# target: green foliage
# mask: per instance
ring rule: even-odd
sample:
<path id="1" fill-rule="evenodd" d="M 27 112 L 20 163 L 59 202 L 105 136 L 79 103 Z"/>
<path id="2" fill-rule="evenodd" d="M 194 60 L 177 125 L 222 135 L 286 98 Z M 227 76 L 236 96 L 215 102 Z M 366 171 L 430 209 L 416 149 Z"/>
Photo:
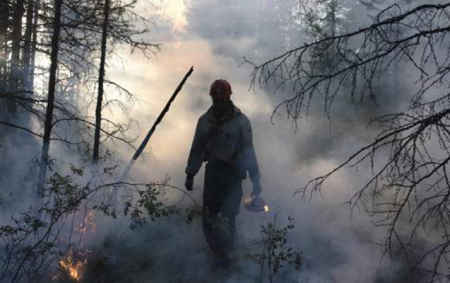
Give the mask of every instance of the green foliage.
<path id="1" fill-rule="evenodd" d="M 118 218 L 117 217 L 117 212 L 115 208 L 109 203 L 106 203 L 102 201 L 98 204 L 93 206 L 92 209 L 102 212 L 104 215 L 112 217 L 114 219 Z M 125 212 L 124 213 L 125 215 Z"/>
<path id="2" fill-rule="evenodd" d="M 106 168 L 101 175 L 94 176 L 87 181 L 82 178 L 85 170 L 71 165 L 72 174 L 64 175 L 56 172 L 46 181 L 47 187 L 42 193 L 42 203 L 25 211 L 17 216 L 13 216 L 7 225 L 0 226 L 0 282 L 19 282 L 24 276 L 31 277 L 30 282 L 38 282 L 52 264 L 57 261 L 62 251 L 66 250 L 73 244 L 70 239 L 74 229 L 74 223 L 80 210 L 95 210 L 115 219 L 118 215 L 119 208 L 123 206 L 123 215 L 129 217 L 132 222 L 132 228 L 146 223 L 148 217 L 152 221 L 178 213 L 176 205 L 169 206 L 164 203 L 164 189 L 170 186 L 165 183 L 157 184 L 104 183 L 103 177 L 111 177 L 113 168 Z M 121 191 L 123 202 L 117 202 L 117 195 Z M 69 234 L 69 242 L 65 240 Z M 79 184 L 85 182 L 84 186 Z"/>
<path id="3" fill-rule="evenodd" d="M 41 213 L 45 213 L 54 218 L 59 218 L 63 214 L 68 214 L 77 211 L 80 205 L 92 192 L 96 188 L 91 188 L 89 185 L 81 186 L 77 184 L 74 178 L 77 175 L 82 171 L 78 171 L 72 175 L 62 175 L 56 172 L 47 179 L 47 190 L 43 192 L 43 197 L 48 200 L 41 208 Z"/>
<path id="4" fill-rule="evenodd" d="M 178 209 L 173 206 L 168 206 L 163 203 L 160 199 L 161 191 L 161 186 L 157 184 L 152 183 L 145 186 L 146 190 L 138 190 L 137 193 L 139 197 L 137 201 L 133 205 L 131 200 L 126 201 L 124 209 L 124 215 L 129 215 L 133 222 L 130 227 L 132 229 L 137 226 L 141 226 L 146 223 L 146 219 L 147 218 L 143 217 L 145 211 L 151 221 L 155 221 L 163 217 L 168 217 L 175 214 L 178 214 Z"/>
<path id="5" fill-rule="evenodd" d="M 186 217 L 186 222 L 189 226 L 192 223 L 195 218 L 201 218 L 203 213 L 203 211 L 202 207 L 196 204 L 195 205 L 186 209 L 186 213 L 187 213 Z"/>
<path id="6" fill-rule="evenodd" d="M 274 278 L 285 266 L 289 266 L 293 267 L 295 271 L 299 272 L 302 264 L 301 252 L 298 249 L 288 246 L 288 236 L 289 232 L 293 231 L 295 227 L 293 223 L 293 218 L 288 217 L 288 224 L 283 227 L 277 227 L 276 222 L 278 213 L 276 211 L 273 220 L 265 223 L 264 219 L 260 226 L 261 230 L 260 231 L 262 238 L 254 242 L 258 247 L 262 247 L 260 253 L 255 254 L 254 256 L 261 269 L 261 275 L 260 282 L 263 282 L 263 276 L 265 272 L 268 274 L 268 279 L 270 283 L 274 282 Z"/>

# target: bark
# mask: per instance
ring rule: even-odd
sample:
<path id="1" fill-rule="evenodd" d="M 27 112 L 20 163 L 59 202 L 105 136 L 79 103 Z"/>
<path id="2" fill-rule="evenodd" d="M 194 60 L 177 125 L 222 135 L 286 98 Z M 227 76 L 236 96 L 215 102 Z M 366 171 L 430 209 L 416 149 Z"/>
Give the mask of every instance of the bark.
<path id="1" fill-rule="evenodd" d="M 30 84 L 30 64 L 32 45 L 32 38 L 34 26 L 33 23 L 33 19 L 35 7 L 35 0 L 28 0 L 26 19 L 26 27 L 24 37 L 24 44 L 22 62 L 23 69 L 22 78 L 23 86 L 26 91 L 32 91 L 32 87 Z"/>
<path id="2" fill-rule="evenodd" d="M 332 0 L 331 3 L 331 36 L 334 37 L 335 37 L 336 33 L 336 7 L 337 5 L 336 0 Z"/>
<path id="3" fill-rule="evenodd" d="M 110 0 L 105 0 L 105 4 L 103 14 L 104 14 L 104 18 L 102 30 L 101 53 L 101 58 L 99 72 L 99 78 L 98 93 L 96 109 L 96 116 L 94 137 L 93 160 L 94 163 L 97 163 L 99 158 L 100 138 L 101 122 L 102 116 L 102 105 L 104 90 L 105 63 L 106 60 L 108 28 L 109 21 L 110 5 Z"/>
<path id="4" fill-rule="evenodd" d="M 9 90 L 8 81 L 8 74 L 9 76 L 7 60 L 8 56 L 8 31 L 10 11 L 10 0 L 0 0 L 0 92 L 5 93 Z M 7 121 L 9 116 L 8 113 L 8 99 L 0 99 L 0 119 L 3 121 Z M 0 138 L 0 144 L 2 144 L 6 135 L 9 132 L 8 129 L 4 129 Z M 4 166 L 0 165 L 0 170 L 5 173 L 6 167 Z M 0 155 L 5 151 L 4 147 L 0 149 Z"/>
<path id="5" fill-rule="evenodd" d="M 52 132 L 53 115 L 55 96 L 56 78 L 58 63 L 59 42 L 61 25 L 61 12 L 62 0 L 55 0 L 55 15 L 53 31 L 51 43 L 51 57 L 50 55 L 51 62 L 49 79 L 48 92 L 48 96 L 46 113 L 44 127 L 43 146 L 42 148 L 41 161 L 38 179 L 38 197 L 42 191 L 45 187 L 45 180 L 47 167 L 49 160 L 49 152 L 51 132 Z"/>
<path id="6" fill-rule="evenodd" d="M 20 71 L 20 57 L 21 49 L 20 45 L 22 38 L 22 18 L 25 11 L 24 8 L 24 0 L 17 0 L 14 10 L 13 14 L 12 31 L 12 36 L 11 59 L 11 69 L 10 76 L 9 80 L 11 84 L 10 91 L 15 92 L 19 91 Z M 10 103 L 8 109 L 10 113 L 15 113 L 15 107 L 14 103 Z"/>
<path id="7" fill-rule="evenodd" d="M 32 88 L 34 87 L 34 79 L 35 59 L 36 53 L 37 37 L 38 17 L 39 16 L 40 0 L 34 0 L 35 5 L 34 10 L 33 20 L 32 41 L 31 51 L 30 60 L 30 67 L 29 71 L 30 75 L 29 79 L 29 83 Z"/>
<path id="8" fill-rule="evenodd" d="M 8 20 L 9 16 L 9 1 L 0 1 L 0 88 L 5 91 L 6 85 L 7 70 L 6 65 L 7 43 Z"/>

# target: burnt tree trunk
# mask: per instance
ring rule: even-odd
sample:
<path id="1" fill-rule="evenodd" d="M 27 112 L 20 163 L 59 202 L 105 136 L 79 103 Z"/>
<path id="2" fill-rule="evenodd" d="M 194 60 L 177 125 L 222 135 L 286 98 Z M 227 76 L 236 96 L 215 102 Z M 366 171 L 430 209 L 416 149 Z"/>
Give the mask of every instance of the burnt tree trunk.
<path id="1" fill-rule="evenodd" d="M 32 41 L 33 31 L 34 27 L 33 22 L 35 6 L 35 0 L 28 0 L 27 4 L 26 19 L 24 38 L 23 49 L 22 62 L 21 83 L 21 87 L 24 92 L 24 96 L 31 97 L 31 93 L 33 92 L 33 86 L 30 82 L 31 78 L 34 74 L 30 73 L 30 68 L 32 52 Z M 30 124 L 30 114 L 27 110 L 20 115 L 20 116 L 26 126 Z M 24 102 L 30 105 L 26 107 L 29 107 L 32 103 Z"/>
<path id="2" fill-rule="evenodd" d="M 99 158 L 100 138 L 101 123 L 102 115 L 102 105 L 104 90 L 105 63 L 106 60 L 108 28 L 109 21 L 110 5 L 110 0 L 105 0 L 103 15 L 104 13 L 104 19 L 102 29 L 101 52 L 98 87 L 98 96 L 97 98 L 95 127 L 94 137 L 93 160 L 94 163 L 97 163 Z"/>
<path id="3" fill-rule="evenodd" d="M 34 2 L 33 26 L 32 33 L 31 53 L 30 58 L 30 62 L 29 71 L 30 75 L 29 79 L 29 83 L 33 91 L 34 85 L 34 79 L 35 59 L 36 54 L 37 38 L 37 34 L 38 20 L 40 5 L 40 0 L 33 0 Z"/>
<path id="4" fill-rule="evenodd" d="M 22 85 L 25 91 L 32 91 L 32 87 L 30 84 L 30 68 L 32 48 L 32 38 L 34 26 L 33 21 L 35 6 L 35 0 L 28 0 L 26 19 L 26 25 L 24 37 L 24 42 L 22 62 L 23 69 L 22 76 Z"/>
<path id="5" fill-rule="evenodd" d="M 9 79 L 10 83 L 10 92 L 15 93 L 19 92 L 20 76 L 20 67 L 22 32 L 22 18 L 25 11 L 24 6 L 24 0 L 17 0 L 16 4 L 14 8 L 12 23 L 12 35 L 11 58 L 11 67 Z M 13 100 L 9 100 L 8 110 L 9 114 L 15 114 L 16 110 L 15 104 Z"/>
<path id="6" fill-rule="evenodd" d="M 53 124 L 53 115 L 55 96 L 56 78 L 58 63 L 59 42 L 61 26 L 61 12 L 62 0 L 55 0 L 54 15 L 54 24 L 51 43 L 51 53 L 50 57 L 51 61 L 48 90 L 47 108 L 46 111 L 44 127 L 43 144 L 41 157 L 41 161 L 38 179 L 38 195 L 40 195 L 45 187 L 45 182 L 46 172 L 49 160 L 49 152 L 50 140 Z"/>
<path id="7" fill-rule="evenodd" d="M 331 3 L 331 20 L 331 37 L 335 37 L 336 35 L 336 12 L 337 14 L 336 7 L 337 5 L 336 0 L 332 0 Z"/>
<path id="8" fill-rule="evenodd" d="M 0 120 L 7 121 L 8 117 L 8 99 L 2 98 L 8 91 L 9 87 L 8 82 L 8 75 L 9 75 L 7 58 L 9 50 L 8 45 L 8 32 L 10 13 L 10 4 L 9 0 L 1 0 L 0 3 Z M 0 137 L 0 144 L 2 144 L 4 140 L 4 136 L 8 133 L 5 129 Z M 0 155 L 5 149 L 0 148 Z M 0 170 L 4 171 L 2 166 L 0 166 Z"/>
<path id="9" fill-rule="evenodd" d="M 7 66 L 6 64 L 7 46 L 8 23 L 9 15 L 9 1 L 0 1 L 0 86 L 1 90 L 6 91 Z"/>

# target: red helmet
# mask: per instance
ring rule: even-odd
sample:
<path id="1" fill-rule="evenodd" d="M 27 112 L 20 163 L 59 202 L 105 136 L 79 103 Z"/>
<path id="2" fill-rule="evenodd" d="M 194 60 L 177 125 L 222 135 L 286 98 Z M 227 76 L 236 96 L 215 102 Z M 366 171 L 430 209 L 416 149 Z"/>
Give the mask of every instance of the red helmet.
<path id="1" fill-rule="evenodd" d="M 213 97 L 230 97 L 232 93 L 231 85 L 230 84 L 227 80 L 221 79 L 217 79 L 211 84 L 210 89 L 210 95 Z"/>

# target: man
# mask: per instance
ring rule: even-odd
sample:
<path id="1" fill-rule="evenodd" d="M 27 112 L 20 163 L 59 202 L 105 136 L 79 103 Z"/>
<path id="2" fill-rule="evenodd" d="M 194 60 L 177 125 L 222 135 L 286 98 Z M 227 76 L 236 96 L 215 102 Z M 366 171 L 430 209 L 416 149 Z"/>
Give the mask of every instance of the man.
<path id="1" fill-rule="evenodd" d="M 219 78 L 211 84 L 209 93 L 212 99 L 212 105 L 208 111 L 199 118 L 186 169 L 185 171 L 187 175 L 185 185 L 187 190 L 192 191 L 195 176 L 201 167 L 202 163 L 206 162 L 203 198 L 203 229 L 207 242 L 214 253 L 225 256 L 233 246 L 236 226 L 235 219 L 239 212 L 241 199 L 243 194 L 241 185 L 248 172 L 253 184 L 252 196 L 258 196 L 261 191 L 259 169 L 254 149 L 251 125 L 249 120 L 233 103 L 230 99 L 232 92 L 230 82 Z"/>

